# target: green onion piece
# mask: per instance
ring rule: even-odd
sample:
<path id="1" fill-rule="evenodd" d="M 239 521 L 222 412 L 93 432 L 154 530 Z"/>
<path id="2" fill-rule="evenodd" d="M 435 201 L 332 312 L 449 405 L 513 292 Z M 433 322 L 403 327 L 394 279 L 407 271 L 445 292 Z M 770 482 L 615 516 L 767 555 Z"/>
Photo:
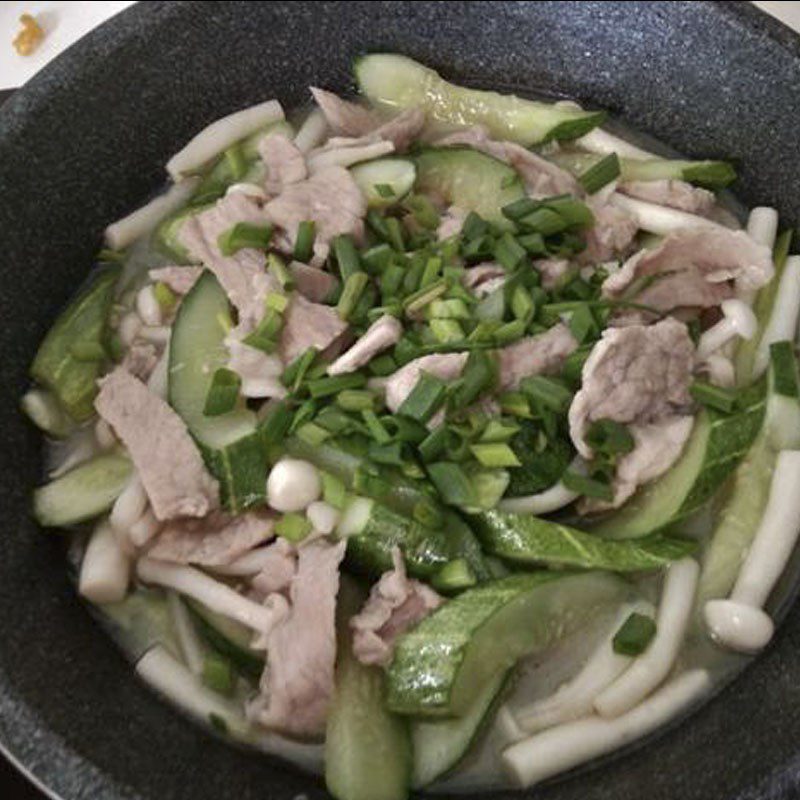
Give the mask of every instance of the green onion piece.
<path id="1" fill-rule="evenodd" d="M 338 477 L 330 473 L 324 471 L 320 473 L 322 483 L 323 497 L 324 501 L 329 504 L 338 509 L 343 509 L 347 501 L 347 493 L 345 485 Z"/>
<path id="2" fill-rule="evenodd" d="M 388 268 L 392 261 L 394 256 L 394 252 L 388 243 L 380 243 L 361 254 L 361 260 L 370 271 L 374 274 L 381 273 Z"/>
<path id="3" fill-rule="evenodd" d="M 428 318 L 466 320 L 471 318 L 470 311 L 463 299 L 457 298 L 452 299 L 445 299 L 432 301 L 427 310 Z"/>
<path id="4" fill-rule="evenodd" d="M 519 244 L 511 233 L 507 232 L 495 241 L 493 252 L 494 257 L 507 271 L 514 271 L 526 256 L 526 250 Z"/>
<path id="5" fill-rule="evenodd" d="M 600 333 L 600 327 L 597 322 L 591 308 L 587 305 L 581 305 L 575 309 L 570 316 L 569 327 L 574 338 L 581 344 L 598 337 Z"/>
<path id="6" fill-rule="evenodd" d="M 589 301 L 595 297 L 596 291 L 594 287 L 579 277 L 570 280 L 561 291 L 562 296 L 566 298 L 573 299 L 580 301 Z"/>
<path id="7" fill-rule="evenodd" d="M 532 415 L 528 398 L 522 392 L 508 392 L 501 395 L 498 399 L 502 411 L 515 417 L 522 418 L 531 418 Z"/>
<path id="8" fill-rule="evenodd" d="M 229 172 L 234 181 L 242 180 L 247 171 L 248 165 L 241 144 L 237 142 L 223 152 L 223 157 Z"/>
<path id="9" fill-rule="evenodd" d="M 204 684 L 214 691 L 224 695 L 230 695 L 233 691 L 235 679 L 235 674 L 231 662 L 226 658 L 220 654 L 213 651 L 206 654 L 203 661 L 202 679 Z"/>
<path id="10" fill-rule="evenodd" d="M 598 419 L 591 423 L 585 435 L 585 441 L 593 451 L 607 455 L 614 455 L 628 453 L 635 448 L 635 440 L 625 425 L 610 419 Z"/>
<path id="11" fill-rule="evenodd" d="M 517 241 L 529 255 L 538 256 L 544 256 L 548 255 L 548 249 L 541 233 L 534 232 L 521 235 L 517 237 Z"/>
<path id="12" fill-rule="evenodd" d="M 569 195 L 565 195 L 552 198 L 547 198 L 541 202 L 546 208 L 559 214 L 566 223 L 569 228 L 584 228 L 591 227 L 594 223 L 594 216 L 588 206 L 579 200 Z"/>
<path id="13" fill-rule="evenodd" d="M 313 254 L 313 248 L 315 237 L 315 223 L 312 219 L 299 222 L 293 253 L 293 258 L 298 261 L 306 263 L 310 260 Z"/>
<path id="14" fill-rule="evenodd" d="M 507 218 L 513 221 L 518 221 L 534 211 L 540 206 L 540 202 L 527 197 L 524 197 L 505 206 L 501 210 L 502 214 Z"/>
<path id="15" fill-rule="evenodd" d="M 357 325 L 366 322 L 374 322 L 377 317 L 369 318 L 370 312 L 374 310 L 377 299 L 377 292 L 373 285 L 367 284 L 350 316 L 350 321 Z M 389 313 L 394 316 L 401 314 L 401 309 L 388 308 L 382 313 L 379 316 Z"/>
<path id="16" fill-rule="evenodd" d="M 171 311 L 175 306 L 178 300 L 177 295 L 164 283 L 159 281 L 154 284 L 153 291 L 154 296 L 158 304 L 162 311 L 167 312 Z"/>
<path id="17" fill-rule="evenodd" d="M 405 243 L 403 229 L 399 220 L 390 216 L 384 220 L 386 231 L 387 229 L 387 239 L 394 249 L 400 252 L 405 252 Z"/>
<path id="18" fill-rule="evenodd" d="M 374 442 L 369 444 L 368 456 L 374 463 L 396 466 L 403 466 L 402 452 L 403 442 L 396 442 L 385 444 L 380 444 Z"/>
<path id="19" fill-rule="evenodd" d="M 370 435 L 378 444 L 386 444 L 391 441 L 391 436 L 379 419 L 376 414 L 371 408 L 363 409 L 361 413 Z"/>
<path id="20" fill-rule="evenodd" d="M 367 213 L 366 221 L 369 227 L 378 237 L 385 241 L 389 241 L 389 233 L 385 219 L 377 210 L 373 209 Z"/>
<path id="21" fill-rule="evenodd" d="M 97 261 L 101 263 L 124 263 L 127 257 L 127 253 L 124 251 L 120 251 L 109 248 L 102 248 L 97 255 Z"/>
<path id="22" fill-rule="evenodd" d="M 427 260 L 420 281 L 420 287 L 423 288 L 433 283 L 439 276 L 440 271 L 442 267 L 442 259 L 437 257 L 432 257 Z"/>
<path id="23" fill-rule="evenodd" d="M 355 245 L 351 236 L 347 234 L 342 234 L 335 237 L 333 241 L 333 250 L 339 269 L 342 279 L 346 283 L 350 276 L 361 272 L 361 268 L 358 254 Z"/>
<path id="24" fill-rule="evenodd" d="M 445 593 L 463 590 L 472 587 L 477 583 L 477 578 L 465 558 L 460 558 L 448 562 L 444 566 L 439 569 L 431 579 L 431 585 L 436 589 Z"/>
<path id="25" fill-rule="evenodd" d="M 293 433 L 304 424 L 312 419 L 317 411 L 316 403 L 310 399 L 303 402 L 296 410 L 293 417 L 289 432 Z"/>
<path id="26" fill-rule="evenodd" d="M 353 314 L 357 304 L 365 290 L 370 279 L 367 274 L 359 271 L 351 274 L 346 278 L 343 290 L 337 305 L 337 312 L 342 320 L 349 320 Z"/>
<path id="27" fill-rule="evenodd" d="M 342 408 L 347 411 L 358 412 L 374 408 L 377 398 L 371 391 L 363 390 L 348 389 L 339 392 L 336 398 L 336 403 Z"/>
<path id="28" fill-rule="evenodd" d="M 244 344 L 261 350 L 267 353 L 273 353 L 277 348 L 278 341 L 278 336 L 283 326 L 283 319 L 280 313 L 272 308 L 268 308 L 263 318 L 254 331 L 242 340 Z"/>
<path id="29" fill-rule="evenodd" d="M 562 475 L 561 480 L 565 487 L 575 492 L 577 492 L 587 497 L 604 500 L 610 503 L 613 499 L 613 490 L 608 484 L 586 476 L 578 474 L 570 470 L 566 470 Z"/>
<path id="30" fill-rule="evenodd" d="M 521 463 L 510 446 L 504 443 L 479 443 L 470 445 L 470 450 L 478 461 L 484 466 L 492 468 L 519 467 Z"/>
<path id="31" fill-rule="evenodd" d="M 100 342 L 92 341 L 77 341 L 70 348 L 70 354 L 75 360 L 83 362 L 98 362 L 106 360 L 107 356 L 106 350 Z"/>
<path id="32" fill-rule="evenodd" d="M 390 354 L 384 354 L 371 360 L 368 365 L 368 369 L 372 375 L 380 377 L 388 376 L 397 370 L 397 364 Z"/>
<path id="33" fill-rule="evenodd" d="M 584 189 L 588 194 L 594 194 L 609 183 L 619 177 L 621 171 L 619 159 L 617 153 L 611 153 L 596 162 L 578 176 L 578 180 Z"/>
<path id="34" fill-rule="evenodd" d="M 524 335 L 526 327 L 526 320 L 517 319 L 504 324 L 497 328 L 492 335 L 495 342 L 499 345 L 507 344 L 518 339 Z"/>
<path id="35" fill-rule="evenodd" d="M 475 493 L 473 485 L 469 477 L 459 465 L 451 462 L 436 462 L 428 465 L 427 470 L 429 476 L 443 500 L 449 504 L 459 506 L 473 506 L 475 502 Z"/>
<path id="36" fill-rule="evenodd" d="M 443 527 L 444 521 L 442 513 L 433 500 L 423 499 L 414 504 L 412 511 L 412 517 L 423 526 L 433 529 Z M 424 472 L 420 477 L 425 477 Z"/>
<path id="37" fill-rule="evenodd" d="M 774 394 L 788 397 L 798 397 L 800 393 L 800 377 L 798 373 L 798 367 L 797 360 L 794 355 L 794 343 L 788 340 L 782 340 L 771 343 L 769 349 L 771 374 Z"/>
<path id="38" fill-rule="evenodd" d="M 424 195 L 412 195 L 403 202 L 403 206 L 410 211 L 413 217 L 420 226 L 429 230 L 436 230 L 440 223 L 440 216 L 434 205 L 430 199 Z"/>
<path id="39" fill-rule="evenodd" d="M 520 426 L 512 423 L 506 423 L 496 419 L 490 419 L 480 436 L 480 442 L 507 442 L 520 430 Z"/>
<path id="40" fill-rule="evenodd" d="M 464 334 L 463 330 L 457 321 L 450 319 L 432 319 L 429 324 L 432 331 L 437 341 L 441 343 L 455 342 L 464 339 Z"/>
<path id="41" fill-rule="evenodd" d="M 275 253 L 269 253 L 267 257 L 267 269 L 270 274 L 280 285 L 285 290 L 291 290 L 294 285 L 294 280 L 287 267 L 283 259 Z"/>
<path id="42" fill-rule="evenodd" d="M 315 447 L 320 445 L 332 436 L 331 432 L 314 422 L 306 422 L 296 430 L 296 436 L 303 441 Z"/>
<path id="43" fill-rule="evenodd" d="M 268 292 L 265 299 L 266 307 L 275 311 L 281 314 L 285 311 L 288 306 L 289 300 L 287 296 L 278 292 Z"/>
<path id="44" fill-rule="evenodd" d="M 305 539 L 312 530 L 312 526 L 308 519 L 302 514 L 292 512 L 284 514 L 282 518 L 275 524 L 275 531 L 277 535 L 293 543 L 298 543 Z"/>
<path id="45" fill-rule="evenodd" d="M 361 389 L 366 383 L 366 377 L 358 372 L 341 375 L 324 377 L 309 381 L 308 386 L 311 396 L 316 399 L 336 394 L 347 389 Z"/>
<path id="46" fill-rule="evenodd" d="M 404 309 L 407 315 L 412 315 L 419 312 L 434 300 L 442 296 L 448 290 L 448 283 L 446 279 L 442 278 L 431 284 L 418 290 L 404 299 L 403 304 Z"/>
<path id="47" fill-rule="evenodd" d="M 288 401 L 281 400 L 268 404 L 263 417 L 258 425 L 258 433 L 264 445 L 268 447 L 278 444 L 283 441 L 293 422 L 294 413 Z"/>
<path id="48" fill-rule="evenodd" d="M 293 392 L 297 391 L 318 354 L 318 350 L 314 347 L 309 347 L 299 356 L 290 363 L 284 370 L 281 377 L 281 381 L 285 386 L 290 387 Z"/>
<path id="49" fill-rule="evenodd" d="M 423 423 L 428 421 L 444 402 L 447 389 L 446 384 L 441 380 L 430 374 L 423 371 L 412 390 L 400 406 L 397 413 Z"/>
<path id="50" fill-rule="evenodd" d="M 113 333 L 108 337 L 107 344 L 107 348 L 110 356 L 115 363 L 119 363 L 124 357 L 124 348 L 121 339 L 117 333 Z"/>
<path id="51" fill-rule="evenodd" d="M 460 232 L 462 238 L 467 241 L 471 241 L 485 236 L 489 231 L 489 226 L 487 222 L 475 212 L 471 210 L 465 219 Z"/>
<path id="52" fill-rule="evenodd" d="M 354 419 L 337 406 L 329 405 L 322 409 L 315 419 L 316 423 L 322 426 L 334 434 L 341 434 L 352 430 L 359 425 Z"/>
<path id="53" fill-rule="evenodd" d="M 530 293 L 520 285 L 514 288 L 511 297 L 511 308 L 512 312 L 517 319 L 524 320 L 528 320 L 532 317 L 535 310 L 535 305 Z"/>
<path id="54" fill-rule="evenodd" d="M 566 411 L 572 399 L 573 393 L 563 383 L 556 379 L 543 376 L 531 376 L 522 381 L 520 387 L 523 392 L 541 406 L 559 413 Z"/>
<path id="55" fill-rule="evenodd" d="M 428 432 L 427 428 L 422 424 L 412 419 L 399 416 L 390 415 L 386 415 L 380 418 L 382 423 L 390 433 L 392 437 L 404 442 L 408 442 L 413 444 L 417 444 L 424 440 Z"/>
<path id="56" fill-rule="evenodd" d="M 384 303 L 394 300 L 397 296 L 408 272 L 402 267 L 393 263 L 385 269 L 380 278 L 380 285 L 382 298 Z"/>
<path id="57" fill-rule="evenodd" d="M 583 346 L 577 349 L 570 354 L 565 361 L 562 370 L 562 377 L 571 384 L 580 384 L 582 377 L 583 366 L 591 351 L 593 346 Z"/>
<path id="58" fill-rule="evenodd" d="M 483 350 L 475 350 L 470 352 L 460 378 L 451 391 L 450 402 L 453 409 L 463 409 L 470 405 L 483 393 L 493 387 L 496 377 L 496 366 L 493 356 Z"/>
<path id="59" fill-rule="evenodd" d="M 546 207 L 541 207 L 525 217 L 519 220 L 518 223 L 526 232 L 536 232 L 546 237 L 564 230 L 568 227 L 568 222 L 558 213 Z"/>
<path id="60" fill-rule="evenodd" d="M 461 254 L 466 261 L 471 262 L 483 261 L 492 258 L 494 249 L 493 239 L 489 236 L 482 236 L 468 240 L 464 239 L 464 243 L 461 249 Z"/>
<path id="61" fill-rule="evenodd" d="M 384 183 L 373 184 L 374 189 L 379 196 L 383 198 L 388 199 L 395 197 L 396 195 L 394 188 L 390 184 Z"/>
<path id="62" fill-rule="evenodd" d="M 613 650 L 617 653 L 628 656 L 637 656 L 645 651 L 656 634 L 657 628 L 656 623 L 651 617 L 637 613 L 632 613 L 622 625 L 613 638 Z"/>
<path id="63" fill-rule="evenodd" d="M 218 368 L 214 374 L 206 396 L 203 412 L 204 416 L 218 416 L 229 412 L 235 407 L 241 386 L 241 379 L 238 374 L 226 368 Z"/>
<path id="64" fill-rule="evenodd" d="M 252 248 L 264 250 L 268 247 L 274 230 L 271 225 L 260 226 L 243 222 L 236 224 L 218 237 L 218 247 L 223 256 L 232 256 L 242 248 Z"/>
<path id="65" fill-rule="evenodd" d="M 446 424 L 441 424 L 431 431 L 418 446 L 418 452 L 423 461 L 427 463 L 434 461 L 440 457 L 444 451 L 446 439 L 447 429 Z"/>
<path id="66" fill-rule="evenodd" d="M 353 477 L 353 490 L 357 493 L 364 494 L 371 497 L 382 497 L 392 491 L 392 484 L 378 474 L 374 464 L 371 468 L 361 465 L 356 470 Z"/>
<path id="67" fill-rule="evenodd" d="M 729 413 L 734 410 L 737 399 L 737 393 L 733 390 L 716 386 L 704 381 L 695 380 L 690 388 L 690 392 L 693 398 L 700 404 L 720 411 L 725 413 Z"/>

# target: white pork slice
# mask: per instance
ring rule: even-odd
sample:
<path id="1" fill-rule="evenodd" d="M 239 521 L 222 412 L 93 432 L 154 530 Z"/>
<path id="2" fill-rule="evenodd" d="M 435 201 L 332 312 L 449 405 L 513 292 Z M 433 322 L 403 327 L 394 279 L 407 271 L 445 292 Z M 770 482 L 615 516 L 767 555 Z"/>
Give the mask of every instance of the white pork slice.
<path id="1" fill-rule="evenodd" d="M 620 183 L 617 187 L 617 191 L 623 194 L 656 204 L 703 216 L 709 215 L 715 209 L 716 201 L 714 193 L 708 190 L 696 187 L 685 181 L 674 179 L 665 179 L 650 181 L 627 181 Z"/>
<path id="2" fill-rule="evenodd" d="M 308 265 L 298 261 L 292 261 L 288 266 L 288 270 L 297 291 L 309 300 L 316 303 L 322 302 L 331 296 L 339 281 L 335 276 L 318 267 Z"/>
<path id="3" fill-rule="evenodd" d="M 534 261 L 534 267 L 539 272 L 541 279 L 543 288 L 547 290 L 551 290 L 557 287 L 564 278 L 569 274 L 571 266 L 569 261 L 565 259 L 551 258 Z"/>
<path id="4" fill-rule="evenodd" d="M 286 186 L 282 192 L 263 207 L 268 218 L 284 232 L 286 249 L 293 249 L 299 224 L 307 220 L 315 222 L 314 256 L 317 263 L 321 263 L 327 256 L 331 240 L 339 234 L 351 234 L 359 241 L 363 236 L 363 219 L 366 213 L 366 199 L 348 171 L 341 167 L 333 166 L 321 170 L 306 180 Z"/>
<path id="5" fill-rule="evenodd" d="M 627 253 L 639 228 L 631 215 L 609 202 L 610 190 L 614 189 L 612 183 L 608 187 L 585 200 L 594 217 L 594 225 L 586 232 L 586 248 L 578 256 L 578 261 L 583 264 L 594 264 L 617 258 Z"/>
<path id="6" fill-rule="evenodd" d="M 284 314 L 284 323 L 281 331 L 280 354 L 284 364 L 288 364 L 303 353 L 310 347 L 314 347 L 320 352 L 324 351 L 342 337 L 348 328 L 347 323 L 340 318 L 335 308 L 322 304 L 312 303 L 300 294 L 294 293 L 287 309 Z"/>
<path id="7" fill-rule="evenodd" d="M 184 295 L 188 293 L 202 274 L 202 267 L 186 266 L 167 266 L 149 270 L 148 274 L 151 280 L 155 282 L 160 282 L 166 285 L 170 290 L 179 295 Z"/>
<path id="8" fill-rule="evenodd" d="M 268 663 L 261 681 L 262 696 L 251 705 L 250 712 L 255 721 L 266 727 L 299 737 L 312 737 L 324 733 L 328 707 L 334 684 L 334 667 L 336 652 L 335 613 L 339 582 L 339 566 L 345 554 L 346 542 L 331 544 L 323 540 L 316 540 L 299 549 L 296 573 L 290 585 L 290 610 L 288 616 L 271 631 L 267 638 Z"/>
<path id="9" fill-rule="evenodd" d="M 623 296 L 662 311 L 683 307 L 710 307 L 731 296 L 733 290 L 728 281 L 734 281 L 738 288 L 749 291 L 758 289 L 770 281 L 774 273 L 770 248 L 756 242 L 744 231 L 734 231 L 719 227 L 676 232 L 667 236 L 659 246 L 651 250 L 642 250 L 627 260 L 620 270 L 606 279 L 602 288 L 604 297 L 615 299 Z M 635 283 L 649 278 L 654 282 L 629 298 Z"/>
<path id="10" fill-rule="evenodd" d="M 208 473 L 199 450 L 182 420 L 165 401 L 148 390 L 146 386 L 122 368 L 117 368 L 100 382 L 100 391 L 95 400 L 95 406 L 101 418 L 109 424 L 129 451 L 157 519 L 162 521 L 180 517 L 203 517 L 219 506 L 219 487 L 217 481 Z"/>
<path id="11" fill-rule="evenodd" d="M 157 348 L 153 343 L 135 340 L 125 354 L 121 363 L 121 367 L 134 376 L 143 381 L 147 381 L 158 363 L 159 355 Z"/>
<path id="12" fill-rule="evenodd" d="M 462 278 L 462 284 L 473 292 L 477 298 L 484 297 L 493 292 L 504 284 L 508 274 L 504 268 L 495 262 L 489 262 L 465 269 Z"/>
<path id="13" fill-rule="evenodd" d="M 239 375 L 241 379 L 241 394 L 248 398 L 284 398 L 287 394 L 287 389 L 280 380 L 284 365 L 282 361 L 277 355 L 268 354 L 261 350 L 250 346 L 239 340 L 233 331 L 226 338 L 225 342 L 229 350 L 228 368 Z"/>
<path id="14" fill-rule="evenodd" d="M 258 574 L 254 576 L 251 583 L 254 589 L 265 597 L 271 594 L 286 592 L 290 587 L 296 571 L 297 563 L 297 550 L 293 545 L 283 538 L 279 538 L 266 549 L 265 560 Z"/>
<path id="15" fill-rule="evenodd" d="M 461 375 L 468 357 L 466 352 L 460 353 L 433 354 L 420 357 L 409 362 L 387 378 L 385 388 L 387 406 L 394 414 L 415 387 L 423 372 L 430 374 L 446 382 L 453 381 Z"/>
<path id="16" fill-rule="evenodd" d="M 241 193 L 233 193 L 222 198 L 211 208 L 187 220 L 180 229 L 179 239 L 191 256 L 212 271 L 239 314 L 239 328 L 243 331 L 252 330 L 263 317 L 265 297 L 275 283 L 265 272 L 266 257 L 263 251 L 253 248 L 243 248 L 231 256 L 223 256 L 218 245 L 218 237 L 238 223 L 247 223 L 264 227 L 271 221 L 254 201 Z"/>
<path id="17" fill-rule="evenodd" d="M 328 374 L 337 375 L 353 372 L 365 365 L 376 355 L 397 343 L 402 336 L 403 328 L 399 320 L 391 315 L 383 315 L 372 324 L 367 330 L 353 345 L 328 367 Z"/>
<path id="18" fill-rule="evenodd" d="M 437 231 L 437 239 L 441 241 L 447 239 L 460 233 L 467 216 L 467 211 L 456 206 L 451 206 L 442 214 Z"/>
<path id="19" fill-rule="evenodd" d="M 543 333 L 524 338 L 498 351 L 499 373 L 500 387 L 505 391 L 518 388 L 522 379 L 535 375 L 556 374 L 560 372 L 567 357 L 578 347 L 578 343 L 566 325 L 559 323 Z"/>
<path id="20" fill-rule="evenodd" d="M 378 112 L 372 111 L 358 104 L 344 100 L 332 92 L 312 87 L 311 93 L 325 116 L 329 126 L 337 137 L 344 137 L 382 139 L 392 142 L 397 151 L 405 150 L 418 135 L 425 123 L 425 113 L 419 108 L 408 108 L 395 117 L 388 120 Z"/>
<path id="21" fill-rule="evenodd" d="M 265 187 L 269 194 L 278 194 L 284 186 L 304 180 L 308 177 L 308 171 L 304 155 L 289 138 L 282 134 L 274 133 L 263 138 L 259 143 L 258 149 L 262 160 L 267 168 Z"/>
<path id="22" fill-rule="evenodd" d="M 212 514 L 203 519 L 191 519 L 173 520 L 164 526 L 147 552 L 148 557 L 168 562 L 213 567 L 229 565 L 241 556 L 274 536 L 274 517 L 264 512 L 249 511 L 243 514 L 232 516 L 221 512 Z"/>
<path id="23" fill-rule="evenodd" d="M 393 548 L 392 555 L 394 569 L 384 573 L 371 590 L 369 598 L 359 613 L 350 620 L 350 627 L 353 633 L 353 651 L 358 660 L 365 664 L 386 666 L 391 660 L 396 639 L 427 616 L 442 604 L 443 600 L 434 590 L 422 583 L 407 577 L 403 556 L 399 548 Z"/>

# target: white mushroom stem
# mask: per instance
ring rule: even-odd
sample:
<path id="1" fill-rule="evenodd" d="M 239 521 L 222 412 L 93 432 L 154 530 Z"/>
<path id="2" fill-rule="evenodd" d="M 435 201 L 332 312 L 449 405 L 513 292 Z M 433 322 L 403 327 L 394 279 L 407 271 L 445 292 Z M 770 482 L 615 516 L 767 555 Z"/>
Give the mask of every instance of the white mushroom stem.
<path id="1" fill-rule="evenodd" d="M 165 348 L 150 376 L 147 381 L 148 390 L 165 400 L 167 399 L 168 389 L 169 348 Z"/>
<path id="2" fill-rule="evenodd" d="M 768 207 L 756 207 L 751 210 L 748 219 L 746 229 L 749 236 L 758 243 L 764 245 L 772 250 L 775 244 L 779 220 L 778 212 L 774 208 Z"/>
<path id="3" fill-rule="evenodd" d="M 158 326 L 162 325 L 163 319 L 162 309 L 155 295 L 153 285 L 149 284 L 140 289 L 136 297 L 136 310 L 145 325 L 150 326 Z"/>
<path id="4" fill-rule="evenodd" d="M 516 719 L 522 729 L 529 733 L 577 719 L 592 713 L 594 699 L 631 664 L 631 657 L 616 653 L 613 647 L 613 639 L 619 629 L 633 612 L 653 616 L 655 611 L 652 604 L 644 600 L 633 603 L 625 603 L 613 620 L 610 633 L 596 648 L 576 676 L 564 684 L 552 695 L 516 711 Z"/>
<path id="5" fill-rule="evenodd" d="M 772 343 L 783 340 L 795 340 L 800 316 L 800 256 L 790 256 L 787 260 L 780 278 L 771 314 L 760 340 L 756 354 L 753 371 L 754 381 L 765 372 L 769 362 L 769 348 Z"/>
<path id="6" fill-rule="evenodd" d="M 171 618 L 180 650 L 186 664 L 191 672 L 195 675 L 201 675 L 203 670 L 205 653 L 205 648 L 196 631 L 194 623 L 184 603 L 178 594 L 173 591 L 167 591 L 167 605 Z"/>
<path id="7" fill-rule="evenodd" d="M 766 645 L 772 637 L 774 626 L 771 619 L 762 609 L 772 590 L 785 568 L 800 535 L 800 450 L 786 450 L 778 454 L 765 512 L 728 600 L 711 600 L 704 606 L 704 617 L 710 634 L 719 644 L 743 652 L 756 652 Z"/>
<path id="8" fill-rule="evenodd" d="M 235 143 L 271 123 L 284 119 L 284 113 L 278 101 L 272 100 L 249 107 L 221 118 L 210 124 L 190 140 L 186 146 L 170 158 L 166 166 L 168 172 L 174 179 L 198 170 L 220 153 Z"/>
<path id="9" fill-rule="evenodd" d="M 79 593 L 93 603 L 104 604 L 119 602 L 126 596 L 130 577 L 130 561 L 119 545 L 111 525 L 105 519 L 95 528 L 86 550 L 81 567 L 79 581 Z"/>
<path id="10" fill-rule="evenodd" d="M 736 337 L 748 340 L 754 337 L 758 329 L 758 320 L 749 305 L 741 300 L 735 299 L 729 299 L 720 303 L 724 318 L 703 333 L 699 340 L 697 347 L 697 357 L 701 362 Z"/>
<path id="11" fill-rule="evenodd" d="M 592 716 L 544 731 L 509 747 L 502 754 L 502 763 L 521 787 L 531 786 L 552 776 L 610 752 L 647 735 L 679 714 L 709 690 L 712 684 L 709 674 L 704 670 L 695 669 L 686 672 L 669 682 L 639 706 L 625 714 L 612 720 Z"/>
<path id="12" fill-rule="evenodd" d="M 671 670 L 681 646 L 691 614 L 700 571 L 698 563 L 689 557 L 670 564 L 665 578 L 657 618 L 657 632 L 646 651 L 618 678 L 595 698 L 594 708 L 603 717 L 617 717 L 637 705 L 662 683 Z"/>
<path id="13" fill-rule="evenodd" d="M 619 157 L 638 160 L 650 160 L 659 158 L 657 155 L 642 149 L 613 134 L 599 128 L 596 128 L 575 141 L 577 146 L 589 152 L 604 155 L 616 153 Z"/>
<path id="14" fill-rule="evenodd" d="M 305 154 L 322 144 L 328 133 L 328 126 L 327 121 L 322 111 L 318 108 L 314 108 L 309 114 L 298 131 L 294 139 L 294 144 L 301 152 Z"/>
<path id="15" fill-rule="evenodd" d="M 536 494 L 501 500 L 498 506 L 498 510 L 508 513 L 527 513 L 537 515 L 547 514 L 569 505 L 579 497 L 580 493 L 567 488 L 564 484 L 559 481 L 548 489 Z M 579 457 L 568 467 L 572 471 L 582 473 L 585 468 L 585 462 Z"/>
<path id="16" fill-rule="evenodd" d="M 229 186 L 226 191 L 226 195 L 238 194 L 242 194 L 250 198 L 257 200 L 267 200 L 267 194 L 264 189 L 256 184 L 247 182 L 239 182 Z"/>
<path id="17" fill-rule="evenodd" d="M 503 704 L 496 713 L 495 724 L 503 738 L 508 743 L 517 742 L 526 737 L 526 731 L 520 727 L 514 713 L 511 709 L 508 704 Z"/>
<path id="18" fill-rule="evenodd" d="M 394 144 L 389 141 L 381 140 L 376 142 L 364 145 L 339 147 L 311 154 L 307 160 L 309 173 L 313 174 L 329 167 L 335 166 L 348 167 L 357 163 L 387 155 L 394 152 Z"/>
<path id="19" fill-rule="evenodd" d="M 192 567 L 167 563 L 144 557 L 137 562 L 137 575 L 145 583 L 161 585 L 193 598 L 207 606 L 210 610 L 233 619 L 262 634 L 266 634 L 282 618 L 285 608 L 267 607 L 251 601 L 221 582 L 215 580 L 199 570 Z"/>
<path id="20" fill-rule="evenodd" d="M 139 337 L 154 344 L 161 345 L 165 345 L 169 342 L 171 334 L 171 327 L 162 325 L 160 326 L 151 326 L 147 325 L 141 327 L 138 332 Z"/>
<path id="21" fill-rule="evenodd" d="M 190 714 L 208 723 L 212 716 L 223 720 L 229 731 L 236 734 L 246 734 L 249 727 L 237 704 L 232 701 L 226 700 L 217 693 L 205 687 L 195 675 L 163 646 L 157 645 L 146 652 L 136 664 L 136 673 L 148 684 Z"/>
<path id="22" fill-rule="evenodd" d="M 53 395 L 46 391 L 35 389 L 27 391 L 21 401 L 21 407 L 23 411 L 40 430 L 55 436 L 65 435 L 73 427 L 67 416 L 60 407 L 58 402 Z"/>
<path id="23" fill-rule="evenodd" d="M 327 371 L 329 375 L 339 375 L 354 372 L 378 353 L 383 351 L 397 343 L 401 338 L 403 331 L 403 326 L 396 317 L 386 314 L 377 319 L 355 343 L 329 366 Z"/>
<path id="24" fill-rule="evenodd" d="M 679 210 L 647 202 L 614 192 L 611 198 L 612 204 L 629 214 L 636 222 L 640 229 L 651 233 L 663 236 L 679 230 L 706 228 L 721 228 L 718 224 L 706 218 Z"/>
<path id="25" fill-rule="evenodd" d="M 160 531 L 161 524 L 154 514 L 152 509 L 148 508 L 141 516 L 141 517 L 132 524 L 128 530 L 128 535 L 132 544 L 138 548 L 142 548 L 146 544 Z"/>
<path id="26" fill-rule="evenodd" d="M 148 233 L 162 220 L 185 205 L 199 184 L 199 178 L 192 177 L 179 181 L 171 186 L 168 191 L 127 216 L 108 226 L 105 230 L 105 240 L 109 247 L 118 250 L 123 249 L 139 238 Z"/>
<path id="27" fill-rule="evenodd" d="M 146 510 L 148 501 L 144 487 L 137 474 L 133 474 L 126 487 L 116 500 L 111 510 L 109 520 L 113 528 L 122 533 L 127 534 L 130 529 L 142 516 Z"/>

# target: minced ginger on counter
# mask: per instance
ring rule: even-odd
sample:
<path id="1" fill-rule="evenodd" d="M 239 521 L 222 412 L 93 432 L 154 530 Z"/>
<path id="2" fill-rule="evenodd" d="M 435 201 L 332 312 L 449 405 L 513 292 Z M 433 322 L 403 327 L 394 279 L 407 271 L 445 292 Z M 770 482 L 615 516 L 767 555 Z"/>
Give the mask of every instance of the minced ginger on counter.
<path id="1" fill-rule="evenodd" d="M 13 45 L 19 55 L 26 56 L 31 54 L 36 48 L 44 37 L 44 32 L 33 16 L 27 13 L 20 16 L 21 29 L 13 40 Z"/>

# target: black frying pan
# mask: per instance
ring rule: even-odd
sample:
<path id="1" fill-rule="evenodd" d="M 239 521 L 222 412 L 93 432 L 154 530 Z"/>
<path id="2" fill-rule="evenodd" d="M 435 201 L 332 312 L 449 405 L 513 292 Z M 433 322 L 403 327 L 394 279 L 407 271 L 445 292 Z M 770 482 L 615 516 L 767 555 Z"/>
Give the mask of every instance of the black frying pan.
<path id="1" fill-rule="evenodd" d="M 369 48 L 407 53 L 459 79 L 560 92 L 611 111 L 689 155 L 732 158 L 740 163 L 739 194 L 746 204 L 777 205 L 785 221 L 796 225 L 800 208 L 800 38 L 745 3 L 682 2 L 558 3 L 409 2 L 183 3 L 147 2 L 130 9 L 62 55 L 0 109 L 0 333 L 2 348 L 0 407 L 0 483 L 3 516 L 0 537 L 0 743 L 36 777 L 62 798 L 101 798 L 283 800 L 326 797 L 320 783 L 272 759 L 231 748 L 191 725 L 137 682 L 130 667 L 78 602 L 67 577 L 62 544 L 56 535 L 39 531 L 28 518 L 29 495 L 40 474 L 40 439 L 16 412 L 29 362 L 50 321 L 89 269 L 104 225 L 134 207 L 164 181 L 164 160 L 208 120 L 274 95 L 288 107 L 304 101 L 309 83 L 346 91 L 352 57 Z M 791 611 L 771 647 L 728 688 L 687 721 L 595 769 L 562 779 L 527 794 L 549 800 L 674 800 L 794 798 L 800 785 L 800 612 Z"/>

